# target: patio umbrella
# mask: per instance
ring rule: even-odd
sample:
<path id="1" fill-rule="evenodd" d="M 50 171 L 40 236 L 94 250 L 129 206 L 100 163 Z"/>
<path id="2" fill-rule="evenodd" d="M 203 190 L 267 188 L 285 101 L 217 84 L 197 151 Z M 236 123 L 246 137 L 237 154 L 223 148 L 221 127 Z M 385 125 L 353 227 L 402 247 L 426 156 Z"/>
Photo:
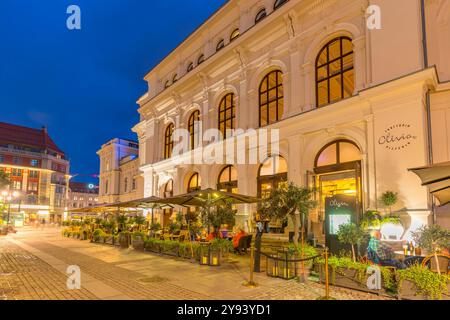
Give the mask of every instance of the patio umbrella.
<path id="1" fill-rule="evenodd" d="M 429 187 L 430 193 L 433 194 L 439 201 L 441 207 L 450 203 L 450 162 L 446 162 L 417 168 L 409 169 L 409 171 L 414 172 L 422 181 L 422 185 Z"/>

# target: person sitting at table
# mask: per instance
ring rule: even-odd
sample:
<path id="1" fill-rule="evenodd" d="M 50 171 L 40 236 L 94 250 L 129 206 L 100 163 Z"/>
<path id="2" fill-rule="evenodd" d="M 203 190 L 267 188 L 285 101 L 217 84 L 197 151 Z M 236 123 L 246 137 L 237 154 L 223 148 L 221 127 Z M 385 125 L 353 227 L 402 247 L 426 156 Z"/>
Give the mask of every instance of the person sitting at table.
<path id="1" fill-rule="evenodd" d="M 221 239 L 223 238 L 221 232 L 219 232 L 219 228 L 213 227 L 211 233 L 207 236 L 206 241 L 211 241 L 215 239 Z"/>
<path id="2" fill-rule="evenodd" d="M 394 267 L 398 269 L 406 269 L 406 265 L 402 262 L 396 259 L 395 258 L 395 254 L 393 249 L 388 245 L 380 241 L 381 237 L 381 233 L 377 230 L 373 230 L 370 234 L 371 238 L 370 238 L 367 251 L 368 249 L 369 256 L 374 255 L 377 261 L 372 261 L 383 266 L 390 266 Z"/>
<path id="3" fill-rule="evenodd" d="M 247 235 L 247 234 L 243 228 L 241 227 L 239 227 L 239 232 L 235 234 L 232 240 L 234 249 L 238 249 L 239 245 L 239 240 L 243 237 Z"/>
<path id="4" fill-rule="evenodd" d="M 228 225 L 224 225 L 220 230 L 220 232 L 222 236 L 223 239 L 228 238 L 229 232 L 227 226 Z"/>

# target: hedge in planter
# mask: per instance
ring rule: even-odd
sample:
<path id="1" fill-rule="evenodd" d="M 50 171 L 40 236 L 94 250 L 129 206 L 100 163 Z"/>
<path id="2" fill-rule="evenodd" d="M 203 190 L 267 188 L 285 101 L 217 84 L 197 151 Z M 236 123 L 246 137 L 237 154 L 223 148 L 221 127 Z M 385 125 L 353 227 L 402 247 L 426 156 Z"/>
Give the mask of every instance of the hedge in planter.
<path id="1" fill-rule="evenodd" d="M 105 233 L 102 229 L 95 229 L 93 233 L 93 242 L 94 242 L 98 243 L 103 242 L 103 238 L 106 234 Z"/>
<path id="2" fill-rule="evenodd" d="M 178 256 L 179 254 L 179 247 L 180 243 L 177 241 L 166 240 L 161 242 L 161 253 L 170 255 L 174 256 Z"/>
<path id="3" fill-rule="evenodd" d="M 415 265 L 407 269 L 397 271 L 398 277 L 398 289 L 399 297 L 405 299 L 430 300 L 450 300 L 450 276 L 437 274 L 431 271 L 427 268 L 419 265 Z"/>
<path id="4" fill-rule="evenodd" d="M 328 259 L 330 276 L 330 283 L 333 285 L 359 290 L 373 292 L 373 290 L 369 290 L 367 286 L 368 275 L 367 274 L 367 269 L 372 265 L 353 261 L 351 258 L 343 257 L 335 257 L 333 256 Z M 384 292 L 389 291 L 393 291 L 396 289 L 395 276 L 389 268 L 379 267 L 382 275 L 382 287 Z M 324 283 L 325 274 L 324 269 L 325 260 L 322 258 L 316 262 L 320 268 L 320 280 Z"/>
<path id="5" fill-rule="evenodd" d="M 154 238 L 150 238 L 144 241 L 145 250 L 156 253 L 160 253 L 161 251 L 161 245 L 164 241 Z"/>

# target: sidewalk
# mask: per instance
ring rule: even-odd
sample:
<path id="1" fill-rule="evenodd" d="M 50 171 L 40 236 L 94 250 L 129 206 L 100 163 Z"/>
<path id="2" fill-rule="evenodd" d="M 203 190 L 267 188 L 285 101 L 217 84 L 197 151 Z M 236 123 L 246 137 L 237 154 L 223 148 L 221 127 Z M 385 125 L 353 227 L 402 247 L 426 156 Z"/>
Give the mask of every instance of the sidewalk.
<path id="1" fill-rule="evenodd" d="M 131 250 L 125 250 L 62 237 L 58 229 L 39 230 L 24 228 L 16 234 L 0 238 L 0 271 L 0 297 L 11 299 L 147 299 L 193 300 L 197 299 L 250 300 L 268 299 L 281 300 L 301 300 L 316 299 L 324 294 L 323 286 L 316 283 L 301 284 L 295 281 L 286 281 L 268 277 L 264 274 L 255 274 L 255 281 L 260 285 L 256 288 L 247 288 L 241 284 L 248 279 L 248 266 L 246 260 L 241 260 L 218 267 L 203 266 L 180 259 Z M 334 298 L 349 300 L 386 299 L 385 297 L 344 289 L 332 288 L 331 293 Z M 82 290 L 66 290 L 66 270 L 69 265 L 80 266 Z M 5 262 L 11 260 L 14 255 L 21 256 L 29 256 L 20 261 L 21 269 L 17 264 Z M 20 283 L 25 284 L 22 290 Z"/>

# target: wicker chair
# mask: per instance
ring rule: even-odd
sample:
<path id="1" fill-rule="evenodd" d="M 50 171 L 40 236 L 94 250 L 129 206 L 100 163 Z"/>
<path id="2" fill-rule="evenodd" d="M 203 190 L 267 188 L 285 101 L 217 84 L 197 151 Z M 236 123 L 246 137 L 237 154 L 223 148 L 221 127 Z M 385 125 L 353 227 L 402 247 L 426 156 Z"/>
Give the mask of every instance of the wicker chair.
<path id="1" fill-rule="evenodd" d="M 445 254 L 436 254 L 439 266 L 439 270 L 441 274 L 450 274 L 450 256 Z M 438 272 L 438 269 L 435 257 L 435 254 L 427 256 L 423 261 L 421 265 L 428 268 L 433 272 Z"/>

